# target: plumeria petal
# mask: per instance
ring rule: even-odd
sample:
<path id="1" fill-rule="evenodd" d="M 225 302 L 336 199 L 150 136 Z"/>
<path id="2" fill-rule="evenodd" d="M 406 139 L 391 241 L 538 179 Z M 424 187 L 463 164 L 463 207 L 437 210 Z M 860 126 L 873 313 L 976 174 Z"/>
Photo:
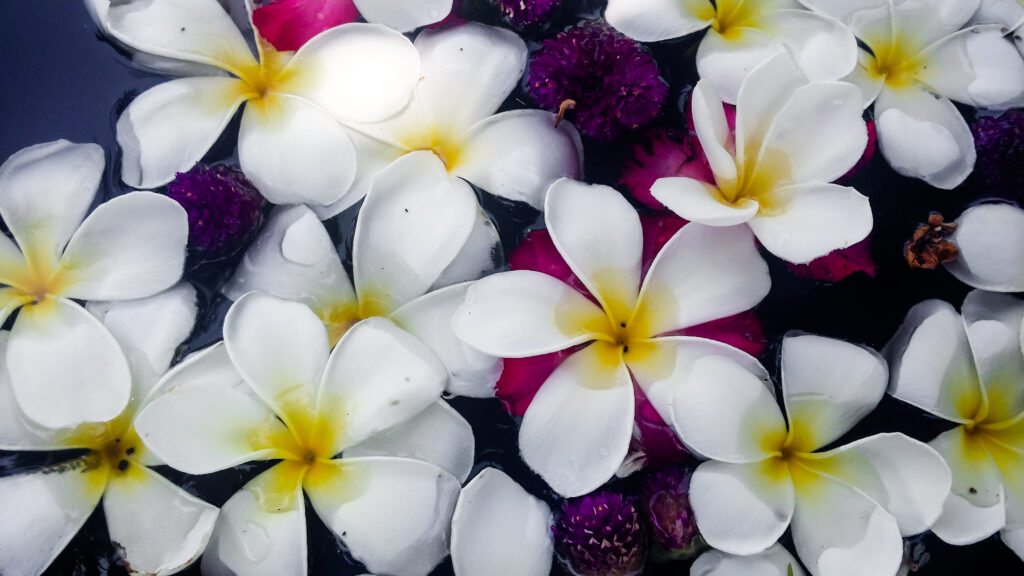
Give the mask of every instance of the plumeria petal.
<path id="1" fill-rule="evenodd" d="M 935 96 L 918 87 L 897 91 L 887 87 L 881 91 L 875 104 L 875 114 L 880 148 L 884 157 L 895 170 L 905 176 L 919 178 L 938 188 L 951 189 L 962 183 L 972 171 L 976 160 L 973 137 L 968 126 L 960 113 L 948 99 Z"/>
<path id="2" fill-rule="evenodd" d="M 583 147 L 577 131 L 571 124 L 564 122 L 555 128 L 554 114 L 538 110 L 514 110 L 495 115 L 474 125 L 466 135 L 457 165 L 448 167 L 453 176 L 461 177 L 490 193 L 512 200 L 525 202 L 538 209 L 543 205 L 544 194 L 551 183 L 560 178 L 579 178 L 582 172 Z"/>
<path id="3" fill-rule="evenodd" d="M 812 335 L 789 335 L 783 339 L 781 358 L 783 396 L 789 424 L 789 445 L 799 452 L 813 452 L 840 438 L 876 407 L 884 396 L 888 380 L 888 370 L 884 359 L 874 350 L 833 339 Z"/>
<path id="4" fill-rule="evenodd" d="M 944 459 L 952 471 L 952 488 L 945 501 L 942 515 L 937 519 L 932 528 L 939 537 L 948 542 L 960 545 L 974 543 L 991 535 L 1005 525 L 1005 513 L 1003 485 L 999 470 L 983 441 L 966 433 L 961 426 L 940 435 L 929 443 Z"/>
<path id="5" fill-rule="evenodd" d="M 136 429 L 149 449 L 161 460 L 186 473 L 203 474 L 222 470 L 250 461 L 282 457 L 271 446 L 271 439 L 289 436 L 289 432 L 277 417 L 251 391 L 233 365 L 224 345 L 219 343 L 208 349 L 192 354 L 167 374 L 160 382 L 152 400 L 140 411 L 135 420 Z"/>
<path id="6" fill-rule="evenodd" d="M 767 265 L 758 252 L 751 233 L 747 227 L 716 228 L 690 223 L 681 229 L 664 247 L 654 261 L 644 281 L 638 306 L 631 324 L 631 330 L 634 323 L 650 336 L 702 324 L 748 310 L 756 305 L 769 293 L 771 282 Z"/>
<path id="7" fill-rule="evenodd" d="M 77 304 L 63 299 L 51 299 L 39 304 L 23 308 L 12 329 L 6 352 L 6 363 L 15 397 L 25 417 L 38 425 L 52 429 L 70 428 L 86 422 L 105 422 L 119 415 L 127 405 L 131 392 L 131 375 L 122 350 L 110 332 L 94 317 Z"/>
<path id="8" fill-rule="evenodd" d="M 1000 292 L 1024 292 L 1024 210 L 1008 204 L 984 204 L 969 208 L 956 220 L 957 228 L 950 240 L 959 247 L 959 258 L 945 265 L 947 269 L 962 282 L 976 288 Z"/>
<path id="9" fill-rule="evenodd" d="M 991 293 L 975 290 L 967 296 L 962 306 L 962 312 L 980 378 L 988 401 L 986 422 L 1004 422 L 1012 419 L 1024 411 L 1024 357 L 1021 353 L 1019 328 L 1024 317 L 1024 302 L 1009 295 Z"/>
<path id="10" fill-rule="evenodd" d="M 872 68 L 874 64 L 874 56 L 868 51 L 861 49 L 859 52 L 858 64 L 850 74 L 842 79 L 845 81 L 855 85 L 860 89 L 863 97 L 863 103 L 866 108 L 872 105 L 884 87 L 886 78 L 873 72 Z"/>
<path id="11" fill-rule="evenodd" d="M 174 574 L 198 559 L 208 543 L 219 513 L 217 508 L 191 495 L 148 468 L 133 464 L 128 473 L 112 475 L 103 498 L 103 507 L 111 540 L 125 563 L 131 567 L 132 572 L 156 575 Z"/>
<path id="12" fill-rule="evenodd" d="M 800 9 L 783 9 L 765 12 L 758 20 L 759 29 L 772 35 L 787 48 L 789 53 L 810 81 L 830 81 L 842 78 L 851 72 L 857 64 L 858 49 L 855 37 L 847 27 L 840 22 L 830 17 Z"/>
<path id="13" fill-rule="evenodd" d="M 317 407 L 321 421 L 337 423 L 332 438 L 333 453 L 337 453 L 391 427 L 407 422 L 435 402 L 443 391 L 447 373 L 433 352 L 415 337 L 386 319 L 377 317 L 362 321 L 346 334 L 334 349 L 325 370 Z"/>
<path id="14" fill-rule="evenodd" d="M 273 95 L 263 97 L 258 105 L 247 106 L 244 112 L 238 138 L 238 151 L 241 168 L 261 193 L 273 204 L 292 204 L 303 203 L 329 205 L 339 200 L 348 190 L 355 178 L 356 170 L 356 150 L 347 130 L 318 108 L 301 99 L 285 95 Z"/>
<path id="15" fill-rule="evenodd" d="M 786 47 L 769 33 L 750 27 L 737 26 L 729 29 L 726 35 L 710 29 L 697 50 L 697 68 L 701 78 L 714 85 L 723 101 L 729 103 L 736 103 L 742 83 L 751 71 L 774 56 L 786 52 Z"/>
<path id="16" fill-rule="evenodd" d="M 342 195 L 340 199 L 326 206 L 316 205 L 309 206 L 323 221 L 337 215 L 353 206 L 365 197 L 368 192 L 376 174 L 383 170 L 405 152 L 394 144 L 371 137 L 355 129 L 349 129 L 349 136 L 355 145 L 356 155 L 355 164 L 357 169 L 354 180 L 346 193 Z"/>
<path id="17" fill-rule="evenodd" d="M 965 424 L 977 415 L 985 400 L 962 319 L 951 305 L 939 300 L 927 300 L 910 309 L 902 326 L 886 346 L 884 352 L 890 363 L 892 378 L 889 392 L 897 398 L 945 419 Z"/>
<path id="18" fill-rule="evenodd" d="M 634 396 L 629 373 L 621 362 L 609 361 L 608 355 L 618 353 L 609 345 L 599 342 L 573 354 L 555 370 L 540 389 L 525 413 L 520 429 L 519 442 L 523 460 L 560 494 L 569 498 L 586 494 L 608 481 L 623 462 L 628 450 L 633 427 L 634 409 Z"/>
<path id="19" fill-rule="evenodd" d="M 61 440 L 60 435 L 34 424 L 26 419 L 18 405 L 10 380 L 9 370 L 5 360 L 0 367 L 0 450 L 55 450 L 61 448 Z M 10 332 L 0 332 L 0 358 L 6 358 Z"/>
<path id="20" fill-rule="evenodd" d="M 739 176 L 735 160 L 733 156 L 735 143 L 733 142 L 721 97 L 713 84 L 706 81 L 697 83 L 691 96 L 691 112 L 694 128 L 719 187 L 723 187 L 736 182 Z"/>
<path id="21" fill-rule="evenodd" d="M 71 238 L 60 262 L 68 285 L 62 292 L 70 297 L 86 300 L 109 300 L 147 297 L 171 287 L 180 279 L 184 265 L 188 235 L 188 217 L 181 205 L 168 197 L 148 192 L 133 192 L 104 203 L 89 215 Z"/>
<path id="22" fill-rule="evenodd" d="M 0 569 L 4 574 L 34 576 L 41 574 L 64 548 L 92 513 L 104 492 L 109 468 L 105 466 L 97 466 L 96 455 L 89 455 L 42 469 L 37 472 L 0 477 Z"/>
<path id="23" fill-rule="evenodd" d="M 771 58 L 753 69 L 740 89 L 738 94 L 735 123 L 736 152 L 737 158 L 743 165 L 759 156 L 760 148 L 780 111 L 789 103 L 795 92 L 808 83 L 807 77 L 797 66 L 793 59 L 783 54 Z"/>
<path id="24" fill-rule="evenodd" d="M 457 284 L 475 280 L 498 268 L 503 261 L 504 254 L 499 233 L 494 223 L 482 207 L 478 206 L 473 228 L 468 239 L 459 253 L 444 270 L 432 286 L 431 291 Z"/>
<path id="25" fill-rule="evenodd" d="M 993 443 L 990 448 L 994 459 L 998 466 L 1002 477 L 1005 493 L 1006 527 L 1001 530 L 1000 535 L 1003 540 L 1018 556 L 1022 556 L 1020 533 L 1024 528 L 1024 471 L 1024 452 L 1020 445 L 1012 447 L 1002 444 Z"/>
<path id="26" fill-rule="evenodd" d="M 466 182 L 449 176 L 443 164 L 434 153 L 419 151 L 405 155 L 376 176 L 370 193 L 362 206 L 356 227 L 353 251 L 353 273 L 363 315 L 391 313 L 402 305 L 426 293 L 463 248 L 472 233 L 477 215 L 477 200 L 471 188 Z"/>
<path id="27" fill-rule="evenodd" d="M 746 223 L 756 216 L 761 207 L 756 199 L 746 198 L 735 204 L 725 202 L 722 192 L 713 185 L 689 178 L 674 177 L 658 179 L 651 188 L 652 195 L 673 212 L 690 221 L 710 226 L 728 227 Z"/>
<path id="28" fill-rule="evenodd" d="M 177 172 L 185 172 L 203 157 L 219 137 L 239 107 L 251 97 L 245 84 L 238 79 L 222 77 L 196 77 L 171 80 L 147 90 L 132 101 L 117 121 L 117 140 L 123 154 L 121 176 L 125 183 L 136 188 L 151 188 L 171 182 Z"/>
<path id="29" fill-rule="evenodd" d="M 696 469 L 690 481 L 689 497 L 701 535 L 712 547 L 733 554 L 747 555 L 761 552 L 776 542 L 788 527 L 794 512 L 795 500 L 793 482 L 784 463 L 772 460 L 746 464 L 730 464 L 714 461 L 704 462 Z"/>
<path id="30" fill-rule="evenodd" d="M 373 572 L 413 576 L 426 576 L 448 554 L 449 526 L 460 488 L 458 480 L 438 467 L 423 461 L 403 458 L 370 457 L 366 458 L 347 458 L 319 464 L 306 476 L 305 489 L 316 512 L 328 527 L 339 536 L 353 556 Z"/>
<path id="31" fill-rule="evenodd" d="M 1024 21 L 1024 6 L 1017 0 L 982 0 L 980 6 L 972 18 L 972 23 L 985 24 L 1001 24 L 1010 30 L 1018 28 Z"/>
<path id="32" fill-rule="evenodd" d="M 472 576 L 480 574 L 514 574 L 520 576 L 545 576 L 550 574 L 553 554 L 552 513 L 547 504 L 527 492 L 506 474 L 494 468 L 485 468 L 462 491 L 452 519 L 451 555 L 456 576 Z"/>
<path id="33" fill-rule="evenodd" d="M 797 561 L 781 544 L 776 544 L 761 553 L 750 556 L 733 556 L 717 550 L 710 550 L 701 555 L 691 567 L 690 576 L 731 576 L 739 574 L 746 576 L 807 576 Z"/>
<path id="34" fill-rule="evenodd" d="M 707 28 L 715 17 L 714 9 L 707 0 L 609 0 L 605 16 L 608 22 L 622 33 L 641 42 L 654 42 L 676 38 L 694 33 Z"/>
<path id="35" fill-rule="evenodd" d="M 534 356 L 564 349 L 592 340 L 609 329 L 608 321 L 602 309 L 572 288 L 548 275 L 531 271 L 512 271 L 487 277 L 475 283 L 468 289 L 465 301 L 453 317 L 453 329 L 458 336 L 471 346 L 493 356 L 516 358 Z"/>
<path id="36" fill-rule="evenodd" d="M 406 0 L 354 0 L 354 3 L 364 18 L 370 22 L 381 23 L 402 32 L 410 32 L 422 26 L 435 23 L 447 17 L 452 8 L 453 0 L 428 0 L 416 2 L 410 2 Z"/>
<path id="37" fill-rule="evenodd" d="M 901 38 L 909 38 L 911 46 L 922 47 L 932 45 L 939 40 L 955 33 L 968 23 L 980 6 L 981 0 L 933 0 L 925 4 L 904 0 L 893 2 L 894 16 L 894 29 Z"/>
<path id="38" fill-rule="evenodd" d="M 452 328 L 452 321 L 471 284 L 465 283 L 428 293 L 398 309 L 391 317 L 394 322 L 417 337 L 431 349 L 444 364 L 448 373 L 446 391 L 451 394 L 480 398 L 493 397 L 494 388 L 502 369 L 502 359 L 479 352 L 458 338 Z"/>
<path id="39" fill-rule="evenodd" d="M 927 63 L 919 68 L 916 78 L 940 95 L 955 101 L 979 107 L 1004 107 L 1019 100 L 1024 91 L 1024 61 L 1012 41 L 1005 36 L 1005 29 L 1000 26 L 976 26 L 958 32 L 945 38 L 929 48 L 920 58 Z"/>
<path id="40" fill-rule="evenodd" d="M 545 203 L 545 216 L 548 230 L 556 247 L 578 278 L 585 284 L 589 291 L 616 320 L 626 323 L 636 304 L 641 279 L 641 256 L 643 249 L 643 233 L 636 212 L 620 193 L 607 186 L 588 185 L 567 179 L 557 180 L 549 189 Z"/>
<path id="41" fill-rule="evenodd" d="M 970 545 L 981 541 L 991 536 L 1005 527 L 1006 523 L 1006 513 L 1003 501 L 1002 486 L 998 486 L 1000 502 L 995 506 L 982 507 L 973 505 L 966 499 L 951 492 L 945 501 L 942 514 L 931 528 L 934 534 L 943 541 L 955 545 Z"/>

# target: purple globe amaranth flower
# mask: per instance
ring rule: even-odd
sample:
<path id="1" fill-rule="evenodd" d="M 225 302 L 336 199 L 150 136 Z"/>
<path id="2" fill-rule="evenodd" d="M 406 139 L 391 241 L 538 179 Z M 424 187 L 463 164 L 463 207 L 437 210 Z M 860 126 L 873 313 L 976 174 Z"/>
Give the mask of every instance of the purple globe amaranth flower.
<path id="1" fill-rule="evenodd" d="M 561 5 L 563 0 L 491 0 L 493 4 L 501 11 L 509 25 L 518 30 L 523 30 L 540 24 L 550 19 Z"/>
<path id="2" fill-rule="evenodd" d="M 646 554 L 644 526 L 634 498 L 625 496 L 613 490 L 603 490 L 582 497 L 570 499 L 564 503 L 562 513 L 552 529 L 558 554 L 574 573 L 580 576 L 631 576 L 639 573 L 643 568 Z"/>
<path id="3" fill-rule="evenodd" d="M 1024 188 L 1024 110 L 1010 110 L 998 116 L 986 116 L 978 117 L 971 126 L 975 141 L 977 160 L 974 175 L 978 182 L 994 195 L 1019 194 Z"/>
<path id="4" fill-rule="evenodd" d="M 205 256 L 219 256 L 232 252 L 253 236 L 262 222 L 265 201 L 258 191 L 240 171 L 224 165 L 207 166 L 198 164 L 187 172 L 179 173 L 168 186 L 167 195 L 185 208 L 189 222 L 189 247 L 194 251 Z"/>
<path id="5" fill-rule="evenodd" d="M 541 107 L 569 115 L 581 132 L 595 139 L 607 141 L 648 124 L 658 117 L 669 92 L 668 84 L 662 79 L 657 65 L 650 53 L 637 42 L 619 33 L 603 22 L 592 20 L 583 23 L 542 42 L 540 49 L 531 57 L 526 89 Z"/>
<path id="6" fill-rule="evenodd" d="M 665 467 L 649 472 L 644 478 L 641 490 L 641 509 L 648 526 L 650 539 L 656 546 L 656 555 L 667 559 L 684 559 L 692 556 L 703 548 L 703 540 L 700 536 L 689 500 L 689 489 L 691 470 L 674 467 Z"/>

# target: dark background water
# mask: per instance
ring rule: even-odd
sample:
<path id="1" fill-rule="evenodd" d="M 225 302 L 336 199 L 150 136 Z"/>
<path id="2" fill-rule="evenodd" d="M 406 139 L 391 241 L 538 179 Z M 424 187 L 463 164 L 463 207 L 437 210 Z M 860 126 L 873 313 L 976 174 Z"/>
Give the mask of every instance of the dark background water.
<path id="1" fill-rule="evenodd" d="M 77 142 L 96 142 L 107 150 L 107 174 L 101 199 L 127 192 L 120 182 L 114 124 L 123 107 L 137 94 L 165 79 L 133 67 L 125 55 L 99 36 L 80 0 L 0 0 L 0 162 L 24 147 L 61 138 Z M 757 310 L 771 345 L 761 360 L 777 375 L 778 342 L 788 330 L 800 330 L 859 342 L 881 349 L 900 324 L 909 307 L 927 298 L 941 298 L 958 305 L 970 289 L 943 271 L 911 270 L 902 259 L 901 249 L 917 225 L 937 210 L 952 220 L 971 204 L 990 197 L 1020 199 L 1021 190 L 990 190 L 971 182 L 954 191 L 943 191 L 895 175 L 878 156 L 852 183 L 871 199 L 875 218 L 872 253 L 879 270 L 874 280 L 860 273 L 833 285 L 795 277 L 779 260 L 767 255 L 774 281 L 772 292 Z M 502 468 L 533 493 L 557 506 L 557 498 L 518 458 L 515 420 L 504 412 L 497 400 L 453 399 L 452 404 L 471 422 L 477 437 L 477 470 L 489 465 Z M 972 546 L 956 548 L 930 535 L 918 538 L 930 558 L 918 573 L 927 576 L 991 574 L 1024 574 L 1024 564 L 995 537 Z M 124 574 L 110 545 L 101 508 L 97 510 L 47 572 L 48 576 L 91 576 Z M 187 349 L 196 350 L 220 338 L 220 323 L 229 303 L 216 295 L 236 259 L 217 262 L 191 262 L 186 276 L 201 292 L 201 318 Z M 900 431 L 926 442 L 950 426 L 887 397 L 879 409 L 841 441 L 885 431 Z M 351 560 L 314 513 L 308 516 L 310 574 L 344 576 L 364 573 L 360 565 Z M 261 464 L 203 477 L 190 477 L 162 467 L 159 471 L 214 504 L 220 505 L 267 464 Z M 659 44 L 652 48 L 676 99 L 696 81 L 693 60 L 694 39 Z M 535 220 L 536 213 L 482 194 L 482 200 L 497 222 L 508 251 Z M 623 156 L 624 146 L 586 142 L 586 180 L 614 185 Z M 542 39 L 588 15 L 597 14 L 602 2 L 593 0 L 569 1 L 559 20 L 551 28 L 534 33 L 530 39 Z M 63 459 L 67 454 L 26 455 L 0 452 L 0 475 Z M 350 241 L 353 214 L 348 212 L 328 225 L 342 245 Z M 465 7 L 473 17 L 497 25 L 497 14 L 479 0 L 470 0 Z M 645 575 L 685 575 L 687 563 L 648 565 Z M 231 155 L 234 139 L 231 128 L 206 159 L 220 160 Z M 671 105 L 658 123 L 679 128 L 682 116 Z M 528 106 L 529 98 L 517 93 L 505 105 L 510 108 Z M 446 576 L 453 573 L 447 561 L 434 574 Z M 199 575 L 198 564 L 184 574 Z M 564 574 L 557 562 L 553 573 Z"/>

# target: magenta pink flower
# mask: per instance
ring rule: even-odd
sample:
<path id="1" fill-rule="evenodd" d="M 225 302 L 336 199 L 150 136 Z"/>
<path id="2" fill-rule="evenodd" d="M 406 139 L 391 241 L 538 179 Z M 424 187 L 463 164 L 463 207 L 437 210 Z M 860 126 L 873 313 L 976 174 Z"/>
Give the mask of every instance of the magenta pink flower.
<path id="1" fill-rule="evenodd" d="M 281 0 L 265 4 L 252 11 L 253 22 L 260 35 L 280 51 L 295 51 L 316 35 L 326 30 L 342 24 L 358 21 L 360 14 L 351 0 Z"/>

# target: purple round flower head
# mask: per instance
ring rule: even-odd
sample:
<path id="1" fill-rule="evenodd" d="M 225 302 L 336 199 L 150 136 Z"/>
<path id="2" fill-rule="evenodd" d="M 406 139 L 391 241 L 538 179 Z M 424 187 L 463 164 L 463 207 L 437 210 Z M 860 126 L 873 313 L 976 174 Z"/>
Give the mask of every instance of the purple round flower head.
<path id="1" fill-rule="evenodd" d="M 178 202 L 187 211 L 189 223 L 189 246 L 196 252 L 206 256 L 227 255 L 252 237 L 262 222 L 263 197 L 241 172 L 224 165 L 207 166 L 198 164 L 187 172 L 179 173 L 168 186 L 167 195 Z"/>
<path id="2" fill-rule="evenodd" d="M 986 116 L 977 118 L 972 126 L 977 153 L 975 177 L 995 195 L 1005 195 L 1009 193 L 1018 193 L 1024 189 L 1024 111 L 1012 110 L 997 116 Z"/>
<path id="3" fill-rule="evenodd" d="M 577 576 L 630 576 L 639 573 L 643 568 L 646 554 L 644 528 L 634 498 L 624 496 L 613 490 L 603 490 L 583 497 L 570 499 L 565 502 L 559 519 L 552 528 L 558 553 Z"/>
<path id="4" fill-rule="evenodd" d="M 638 43 L 599 21 L 590 20 L 544 41 L 531 59 L 526 89 L 542 108 L 563 112 L 567 110 L 581 132 L 595 139 L 607 141 L 650 123 L 658 116 L 669 92 L 668 84 L 662 79 L 657 65 L 650 53 Z"/>
<path id="5" fill-rule="evenodd" d="M 641 491 L 641 508 L 650 531 L 651 539 L 660 549 L 661 554 L 672 559 L 682 559 L 690 557 L 702 548 L 703 542 L 699 534 L 688 496 L 691 470 L 674 467 L 665 467 L 648 473 L 644 479 Z"/>
<path id="6" fill-rule="evenodd" d="M 502 12 L 508 24 L 519 31 L 539 24 L 551 18 L 562 3 L 562 0 L 492 0 L 493 4 Z"/>

